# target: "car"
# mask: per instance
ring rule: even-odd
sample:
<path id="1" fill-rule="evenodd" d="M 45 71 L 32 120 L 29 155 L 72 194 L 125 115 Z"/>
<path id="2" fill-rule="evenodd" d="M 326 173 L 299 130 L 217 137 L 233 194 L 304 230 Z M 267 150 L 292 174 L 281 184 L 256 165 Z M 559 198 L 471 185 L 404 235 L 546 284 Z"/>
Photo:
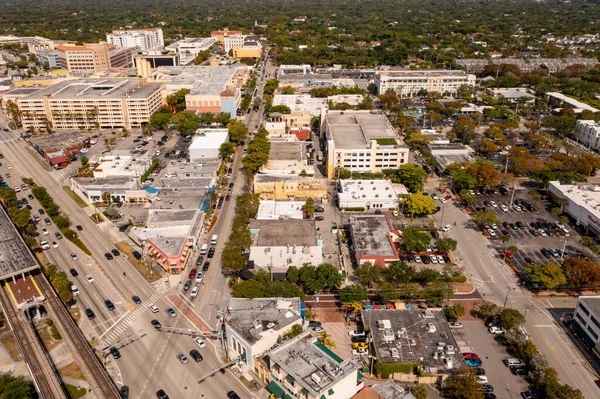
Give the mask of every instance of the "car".
<path id="1" fill-rule="evenodd" d="M 444 200 L 448 201 L 452 200 L 452 196 L 450 195 L 446 195 L 444 198 Z"/>
<path id="2" fill-rule="evenodd" d="M 502 223 L 503 227 L 507 230 L 511 230 L 510 223 L 506 221 Z"/>
<path id="3" fill-rule="evenodd" d="M 165 310 L 169 317 L 173 318 L 177 316 L 177 315 L 174 309 L 170 307 L 167 307 Z"/>
<path id="4" fill-rule="evenodd" d="M 114 256 L 119 256 L 120 254 L 120 252 L 116 249 L 112 249 L 111 251 Z"/>
<path id="5" fill-rule="evenodd" d="M 119 228 L 120 233 L 121 232 L 125 232 L 128 229 L 129 225 L 127 224 L 123 224 L 125 225 L 121 225 Z"/>
<path id="6" fill-rule="evenodd" d="M 208 261 L 204 263 L 202 268 L 203 272 L 205 272 L 209 269 L 210 265 L 210 262 Z"/>
<path id="7" fill-rule="evenodd" d="M 493 334 L 503 334 L 505 332 L 502 328 L 494 326 L 490 327 L 489 327 L 488 331 Z"/>
<path id="8" fill-rule="evenodd" d="M 548 235 L 544 229 L 541 228 L 539 229 L 538 230 L 539 235 L 543 237 L 547 237 Z"/>
<path id="9" fill-rule="evenodd" d="M 422 261 L 421 257 L 418 255 L 414 255 L 414 259 L 416 263 L 421 263 Z"/>
<path id="10" fill-rule="evenodd" d="M 75 226 L 78 231 L 82 231 L 83 229 L 81 225 L 77 225 Z"/>
<path id="11" fill-rule="evenodd" d="M 156 392 L 157 399 L 169 399 L 169 397 L 164 390 L 161 389 Z"/>
<path id="12" fill-rule="evenodd" d="M 317 216 L 313 219 L 316 221 L 323 221 L 325 218 L 322 216 Z"/>
<path id="13" fill-rule="evenodd" d="M 50 219 L 51 218 L 46 217 L 44 220 L 47 225 L 52 225 L 52 223 Z"/>
<path id="14" fill-rule="evenodd" d="M 431 262 L 430 258 L 426 255 L 421 255 L 421 259 L 424 264 L 430 264 Z"/>
<path id="15" fill-rule="evenodd" d="M 550 248 L 549 250 L 551 254 L 554 258 L 558 258 L 560 256 L 557 250 L 553 248 Z"/>
<path id="16" fill-rule="evenodd" d="M 143 257 L 142 256 L 138 251 L 133 251 L 132 254 L 134 257 L 135 258 L 139 260 Z"/>
<path id="17" fill-rule="evenodd" d="M 439 198 L 436 193 L 432 193 L 431 196 L 432 199 L 436 200 L 440 199 Z"/>
<path id="18" fill-rule="evenodd" d="M 53 248 L 58 248 L 59 246 L 59 245 L 56 241 L 52 241 L 51 244 Z"/>
<path id="19" fill-rule="evenodd" d="M 86 308 L 85 311 L 86 315 L 90 320 L 95 318 L 95 314 L 92 309 L 88 308 Z"/>
<path id="20" fill-rule="evenodd" d="M 517 221 L 516 224 L 519 229 L 523 230 L 525 227 L 525 226 L 521 221 Z"/>
<path id="21" fill-rule="evenodd" d="M 39 207 L 38 212 L 41 216 L 42 215 L 46 213 L 45 212 L 44 209 L 40 208 Z"/>
<path id="22" fill-rule="evenodd" d="M 194 341 L 199 348 L 205 348 L 206 345 L 204 340 L 200 337 L 198 337 L 194 339 Z"/>
<path id="23" fill-rule="evenodd" d="M 494 387 L 491 385 L 486 383 L 484 384 L 483 385 L 484 393 L 492 393 L 494 391 Z"/>
<path id="24" fill-rule="evenodd" d="M 139 305 L 140 304 L 142 303 L 141 299 L 136 295 L 135 295 L 131 297 L 133 298 L 132 299 L 134 303 Z"/>
<path id="25" fill-rule="evenodd" d="M 521 395 L 523 398 L 524 399 L 536 399 L 538 398 L 538 394 L 537 390 L 527 390 L 529 391 L 522 392 Z"/>
<path id="26" fill-rule="evenodd" d="M 452 226 L 448 224 L 446 225 L 442 228 L 442 231 L 447 232 L 451 230 L 452 228 Z"/>
<path id="27" fill-rule="evenodd" d="M 537 237 L 538 235 L 539 237 L 539 233 L 538 231 L 534 229 L 530 229 L 529 231 L 532 235 Z"/>
<path id="28" fill-rule="evenodd" d="M 505 205 L 500 205 L 500 209 L 504 212 L 508 212 L 509 210 L 507 206 Z"/>
<path id="29" fill-rule="evenodd" d="M 325 212 L 324 208 L 322 207 L 315 207 L 314 212 Z"/>
<path id="30" fill-rule="evenodd" d="M 465 363 L 467 366 L 474 367 L 478 367 L 482 365 L 482 363 L 481 359 L 477 358 L 473 358 L 469 359 L 465 359 Z"/>
<path id="31" fill-rule="evenodd" d="M 212 247 L 208 250 L 207 256 L 208 258 L 212 258 L 214 257 L 215 249 L 216 248 Z"/>
<path id="32" fill-rule="evenodd" d="M 70 273 L 73 277 L 77 277 L 78 275 L 78 271 L 74 268 L 70 268 Z"/>
<path id="33" fill-rule="evenodd" d="M 477 376 L 481 376 L 486 374 L 484 369 L 479 367 L 475 369 L 475 373 Z"/>
<path id="34" fill-rule="evenodd" d="M 63 237 L 60 232 L 56 232 L 55 234 L 56 238 L 60 240 L 60 239 L 64 238 Z"/>
<path id="35" fill-rule="evenodd" d="M 463 324 L 459 322 L 452 322 L 448 324 L 451 329 L 459 329 L 463 328 Z"/>
<path id="36" fill-rule="evenodd" d="M 321 332 L 325 331 L 323 327 L 322 326 L 319 326 L 312 328 L 312 331 L 317 332 Z"/>
<path id="37" fill-rule="evenodd" d="M 187 280 L 184 284 L 183 289 L 185 291 L 189 290 L 189 287 L 190 289 L 193 283 L 194 282 L 190 279 L 191 280 Z"/>
<path id="38" fill-rule="evenodd" d="M 111 300 L 107 299 L 104 302 L 109 311 L 111 311 L 115 309 L 115 305 L 113 304 Z"/>
<path id="39" fill-rule="evenodd" d="M 364 331 L 364 330 L 355 329 L 348 332 L 348 334 L 350 337 L 359 336 L 364 336 L 367 334 Z"/>
<path id="40" fill-rule="evenodd" d="M 159 310 L 158 306 L 154 304 L 150 304 L 149 306 L 149 310 L 150 309 L 152 313 L 158 313 L 159 311 Z"/>
<path id="41" fill-rule="evenodd" d="M 495 208 L 498 207 L 497 203 L 494 201 L 490 201 L 490 205 Z"/>
<path id="42" fill-rule="evenodd" d="M 186 356 L 182 353 L 178 353 L 176 356 L 179 361 L 183 364 L 187 364 L 188 362 L 188 360 Z"/>
<path id="43" fill-rule="evenodd" d="M 463 357 L 465 360 L 468 359 L 477 359 L 480 357 L 475 353 L 469 352 L 465 352 L 464 354 L 463 352 Z"/>
<path id="44" fill-rule="evenodd" d="M 487 230 L 487 234 L 488 233 L 490 237 L 495 237 L 497 236 L 493 229 L 491 229 L 491 228 Z"/>
<path id="45" fill-rule="evenodd" d="M 518 205 L 517 204 L 513 204 L 512 208 L 517 212 L 522 212 L 522 208 Z"/>
<path id="46" fill-rule="evenodd" d="M 204 260 L 204 255 L 203 257 L 202 255 L 198 257 L 196 261 L 195 265 L 198 266 L 202 265 L 202 263 Z"/>
<path id="47" fill-rule="evenodd" d="M 41 230 L 42 234 L 45 235 L 49 235 L 49 231 L 44 227 Z"/>
<path id="48" fill-rule="evenodd" d="M 203 358 L 199 351 L 195 349 L 192 349 L 189 353 L 192 358 L 195 362 L 199 362 L 203 360 Z"/>
<path id="49" fill-rule="evenodd" d="M 241 399 L 238 394 L 234 391 L 230 391 L 227 393 L 227 397 L 230 399 Z"/>
<path id="50" fill-rule="evenodd" d="M 429 233 L 433 236 L 431 237 L 438 238 L 439 238 L 439 233 L 437 231 L 433 230 Z"/>
<path id="51" fill-rule="evenodd" d="M 505 256 L 509 259 L 514 259 L 514 256 L 511 251 L 507 250 L 505 252 Z"/>
<path id="52" fill-rule="evenodd" d="M 152 322 L 151 323 L 155 329 L 160 329 L 162 326 L 160 322 L 158 320 L 154 319 L 150 321 Z"/>
<path id="53" fill-rule="evenodd" d="M 439 264 L 443 264 L 444 262 L 444 257 L 440 255 L 437 255 L 437 259 Z"/>
<path id="54" fill-rule="evenodd" d="M 107 253 L 104 254 L 105 258 L 108 260 L 112 260 L 113 258 L 112 254 L 107 252 Z"/>
<path id="55" fill-rule="evenodd" d="M 438 260 L 436 255 L 430 255 L 429 258 L 430 262 L 435 264 L 438 263 Z"/>
<path id="56" fill-rule="evenodd" d="M 197 269 L 196 268 L 192 268 L 189 273 L 188 276 L 189 279 L 193 279 L 195 276 L 197 272 Z"/>
<path id="57" fill-rule="evenodd" d="M 365 336 L 355 336 L 351 337 L 351 343 L 367 342 L 367 337 Z"/>
<path id="58" fill-rule="evenodd" d="M 121 396 L 122 399 L 128 399 L 129 397 L 129 387 L 124 385 L 120 388 L 119 392 Z"/>
<path id="59" fill-rule="evenodd" d="M 498 397 L 493 393 L 489 392 L 485 392 L 484 395 L 483 399 L 495 399 Z"/>
<path id="60" fill-rule="evenodd" d="M 203 279 L 203 277 L 204 277 L 202 272 L 198 272 L 195 278 L 195 282 L 198 284 L 202 283 Z"/>
<path id="61" fill-rule="evenodd" d="M 509 367 L 510 370 L 512 374 L 517 375 L 526 375 L 527 373 L 527 371 L 525 367 Z"/>
<path id="62" fill-rule="evenodd" d="M 92 275 L 88 275 L 87 274 L 86 279 L 88 283 L 93 283 L 95 281 L 93 276 Z"/>
<path id="63" fill-rule="evenodd" d="M 115 359 L 117 359 L 121 357 L 119 350 L 115 347 L 111 347 L 110 349 L 110 353 L 112 354 Z"/>
<path id="64" fill-rule="evenodd" d="M 517 230 L 518 228 L 516 224 L 514 223 L 509 223 L 511 229 L 513 230 Z"/>
<path id="65" fill-rule="evenodd" d="M 482 375 L 478 376 L 477 382 L 480 384 L 486 384 L 488 383 L 488 379 L 485 375 Z"/>
<path id="66" fill-rule="evenodd" d="M 195 286 L 192 290 L 190 294 L 190 298 L 194 298 L 197 297 L 197 296 L 199 292 L 199 287 Z"/>

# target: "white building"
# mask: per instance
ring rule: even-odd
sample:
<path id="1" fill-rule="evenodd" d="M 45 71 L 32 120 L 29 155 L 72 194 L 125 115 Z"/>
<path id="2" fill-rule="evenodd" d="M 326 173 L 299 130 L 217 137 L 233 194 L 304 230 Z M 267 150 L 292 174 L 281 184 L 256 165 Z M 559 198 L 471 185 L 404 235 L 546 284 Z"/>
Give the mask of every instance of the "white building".
<path id="1" fill-rule="evenodd" d="M 374 82 L 380 95 L 390 89 L 394 90 L 399 97 L 416 97 L 418 92 L 422 90 L 429 92 L 437 92 L 443 95 L 452 97 L 456 96 L 459 88 L 464 85 L 475 86 L 476 76 L 465 72 L 461 70 L 398 70 L 394 71 L 379 71 L 375 73 Z"/>
<path id="2" fill-rule="evenodd" d="M 278 94 L 273 97 L 272 105 L 274 106 L 283 105 L 289 107 L 292 112 L 298 111 L 303 112 L 309 112 L 311 116 L 321 116 L 328 108 L 327 98 L 314 98 L 309 95 L 311 94 L 302 94 L 298 95 L 292 94 L 288 95 Z"/>
<path id="3" fill-rule="evenodd" d="M 258 220 L 274 220 L 295 219 L 300 220 L 304 219 L 303 205 L 304 207 L 306 201 L 285 201 L 261 200 L 256 218 Z"/>
<path id="4" fill-rule="evenodd" d="M 181 54 L 180 55 L 180 61 L 181 65 L 187 65 L 191 63 L 200 52 L 207 51 L 215 44 L 217 43 L 217 39 L 210 37 L 208 38 L 186 38 L 178 41 L 165 47 L 165 50 Z"/>
<path id="5" fill-rule="evenodd" d="M 279 75 L 296 74 L 307 75 L 312 74 L 312 69 L 311 65 L 307 64 L 303 64 L 301 65 L 280 65 L 277 69 L 278 76 Z"/>
<path id="6" fill-rule="evenodd" d="M 338 199 L 338 206 L 340 209 L 349 208 L 364 208 L 365 210 L 378 209 L 385 211 L 399 208 L 399 199 L 394 187 L 389 180 L 342 180 L 340 183 L 337 197 Z"/>
<path id="7" fill-rule="evenodd" d="M 577 141 L 583 143 L 587 147 L 596 150 L 600 149 L 600 125 L 593 120 L 578 120 L 576 124 L 577 132 Z"/>
<path id="8" fill-rule="evenodd" d="M 600 348 L 598 345 L 600 342 L 600 296 L 580 296 L 577 303 L 573 316 L 572 323 L 572 327 L 577 334 L 589 348 L 593 350 L 596 356 L 600 356 Z"/>
<path id="9" fill-rule="evenodd" d="M 214 159 L 219 158 L 219 149 L 221 145 L 229 140 L 228 129 L 199 129 L 194 137 L 189 147 L 189 160 L 192 162 L 204 159 Z"/>
<path id="10" fill-rule="evenodd" d="M 243 46 L 246 35 L 242 35 L 241 34 L 237 35 L 234 35 L 225 37 L 224 42 L 224 49 L 226 53 L 227 53 L 235 47 L 241 47 Z"/>
<path id="11" fill-rule="evenodd" d="M 593 112 L 600 112 L 600 110 L 593 107 L 587 104 L 565 95 L 561 93 L 555 92 L 548 92 L 545 94 L 545 98 L 551 105 L 559 107 L 567 107 L 573 109 L 574 113 L 578 114 L 585 110 Z"/>
<path id="12" fill-rule="evenodd" d="M 300 298 L 258 298 L 252 299 L 230 298 L 225 317 L 225 330 L 229 348 L 234 353 L 230 353 L 231 357 L 246 355 L 245 363 L 253 370 L 257 367 L 257 359 L 271 348 L 295 325 L 302 325 L 302 319 L 300 315 Z"/>
<path id="13" fill-rule="evenodd" d="M 149 168 L 150 162 L 149 158 L 144 156 L 134 156 L 128 151 L 120 151 L 116 150 L 101 156 L 93 172 L 95 178 L 120 177 L 139 177 Z"/>
<path id="14" fill-rule="evenodd" d="M 108 193 L 113 201 L 130 202 L 130 201 L 139 202 L 146 202 L 153 199 L 156 195 L 156 190 L 150 191 L 139 188 L 139 179 L 131 177 L 112 177 L 103 179 L 89 178 L 71 178 L 70 187 L 73 192 L 83 199 L 86 203 L 91 204 L 98 201 L 103 201 L 103 194 Z"/>
<path id="15" fill-rule="evenodd" d="M 157 48 L 164 47 L 164 43 L 163 32 L 161 28 L 150 28 L 148 29 L 116 30 L 111 33 L 106 35 L 108 44 L 109 42 L 120 48 L 131 47 L 138 47 L 143 51 Z"/>
<path id="16" fill-rule="evenodd" d="M 347 169 L 353 172 L 367 172 L 378 173 L 385 169 L 396 169 L 401 165 L 408 162 L 408 149 L 400 139 L 385 115 L 366 111 L 328 111 L 323 127 L 327 143 L 327 178 L 334 178 L 335 168 L 339 167 Z"/>
<path id="17" fill-rule="evenodd" d="M 567 200 L 567 204 L 563 207 L 563 211 L 575 218 L 577 226 L 581 226 L 587 230 L 591 230 L 595 234 L 600 234 L 600 186 L 589 184 L 574 185 L 566 184 L 561 184 L 558 181 L 548 182 L 548 192 L 555 198 L 562 198 Z"/>

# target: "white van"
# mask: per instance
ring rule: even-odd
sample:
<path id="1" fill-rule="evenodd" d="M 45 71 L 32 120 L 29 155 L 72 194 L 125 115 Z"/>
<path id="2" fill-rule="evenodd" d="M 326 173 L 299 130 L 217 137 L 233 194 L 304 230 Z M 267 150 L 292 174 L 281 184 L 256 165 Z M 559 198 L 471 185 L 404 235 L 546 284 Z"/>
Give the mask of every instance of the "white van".
<path id="1" fill-rule="evenodd" d="M 211 241 L 211 245 L 216 245 L 218 240 L 218 234 L 217 236 L 216 234 L 212 236 Z"/>
<path id="2" fill-rule="evenodd" d="M 206 243 L 202 245 L 200 252 L 201 255 L 206 255 L 207 253 L 208 247 L 208 243 L 207 245 Z"/>

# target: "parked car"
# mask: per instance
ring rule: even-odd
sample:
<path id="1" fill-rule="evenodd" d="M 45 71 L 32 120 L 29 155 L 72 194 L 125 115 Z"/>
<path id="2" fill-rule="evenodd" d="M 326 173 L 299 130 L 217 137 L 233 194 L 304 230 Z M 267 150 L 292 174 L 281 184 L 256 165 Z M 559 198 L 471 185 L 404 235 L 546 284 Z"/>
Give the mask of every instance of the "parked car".
<path id="1" fill-rule="evenodd" d="M 489 327 L 488 331 L 493 334 L 503 334 L 505 332 L 502 328 L 494 326 L 490 327 Z"/>
<path id="2" fill-rule="evenodd" d="M 162 327 L 160 322 L 158 320 L 155 319 L 151 320 L 151 322 L 152 326 L 156 329 L 160 329 Z"/>
<path id="3" fill-rule="evenodd" d="M 451 329 L 459 329 L 463 328 L 463 324 L 459 322 L 452 322 L 448 324 Z"/>
<path id="4" fill-rule="evenodd" d="M 95 314 L 92 309 L 88 308 L 86 308 L 85 311 L 86 315 L 90 320 L 95 318 Z"/>
<path id="5" fill-rule="evenodd" d="M 165 310 L 168 315 L 173 318 L 177 315 L 173 308 L 169 307 L 168 306 Z"/>
<path id="6" fill-rule="evenodd" d="M 188 359 L 187 358 L 183 353 L 180 353 L 176 355 L 177 359 L 183 364 L 187 364 L 188 363 Z"/>

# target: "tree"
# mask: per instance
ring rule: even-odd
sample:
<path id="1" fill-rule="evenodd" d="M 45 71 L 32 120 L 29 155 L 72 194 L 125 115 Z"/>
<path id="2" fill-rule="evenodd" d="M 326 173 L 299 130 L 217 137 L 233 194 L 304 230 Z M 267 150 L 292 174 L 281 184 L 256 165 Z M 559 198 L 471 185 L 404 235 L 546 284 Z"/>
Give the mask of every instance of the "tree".
<path id="1" fill-rule="evenodd" d="M 354 302 L 360 302 L 367 299 L 367 289 L 359 285 L 353 284 L 342 288 L 339 293 L 340 297 L 340 301 L 343 303 Z"/>
<path id="2" fill-rule="evenodd" d="M 512 245 L 508 247 L 507 250 L 513 254 L 513 255 L 517 253 L 518 249 L 518 247 L 516 245 Z"/>
<path id="3" fill-rule="evenodd" d="M 487 224 L 497 224 L 498 220 L 495 214 L 488 212 L 483 211 L 479 211 L 474 215 L 472 216 L 472 220 L 477 224 L 481 226 Z"/>
<path id="4" fill-rule="evenodd" d="M 515 329 L 524 324 L 525 318 L 523 314 L 517 310 L 511 308 L 507 308 L 502 310 L 500 314 L 500 322 L 503 329 L 508 330 Z"/>
<path id="5" fill-rule="evenodd" d="M 149 122 L 150 126 L 155 129 L 159 129 L 163 130 L 167 128 L 170 123 L 171 123 L 173 115 L 171 113 L 167 113 L 157 112 L 150 117 Z"/>
<path id="6" fill-rule="evenodd" d="M 83 166 L 87 165 L 89 161 L 87 156 L 86 155 L 82 155 L 80 158 L 80 161 L 82 165 Z"/>
<path id="7" fill-rule="evenodd" d="M 22 376 L 15 377 L 10 373 L 0 373 L 0 396 L 7 399 L 24 399 L 37 397 L 36 391 L 34 385 Z"/>
<path id="8" fill-rule="evenodd" d="M 434 213 L 437 208 L 436 202 L 431 197 L 423 195 L 422 193 L 416 193 L 409 195 L 405 201 L 408 212 L 416 216 L 422 216 Z"/>
<path id="9" fill-rule="evenodd" d="M 493 187 L 497 186 L 500 182 L 500 175 L 492 162 L 479 159 L 478 160 L 469 164 L 467 171 L 471 176 L 475 177 L 477 183 L 477 187 L 483 188 L 487 186 L 488 187 Z"/>
<path id="10" fill-rule="evenodd" d="M 316 276 L 322 290 L 324 288 L 329 288 L 329 289 L 337 287 L 341 285 L 343 281 L 343 277 L 338 268 L 328 263 L 324 263 L 317 266 L 316 271 Z"/>
<path id="11" fill-rule="evenodd" d="M 235 149 L 235 147 L 233 143 L 227 142 L 223 142 L 225 143 L 222 143 L 219 149 L 219 155 L 224 159 L 230 156 L 234 153 Z"/>
<path id="12" fill-rule="evenodd" d="M 444 313 L 445 313 L 447 319 L 451 322 L 456 322 L 460 317 L 464 316 L 465 312 L 465 307 L 460 304 L 456 304 L 446 308 Z"/>
<path id="13" fill-rule="evenodd" d="M 445 380 L 443 389 L 445 393 L 445 397 L 452 399 L 483 399 L 483 385 L 478 382 L 478 378 L 473 369 L 466 366 L 461 366 L 457 371 Z"/>
<path id="14" fill-rule="evenodd" d="M 175 114 L 180 112 L 186 109 L 186 105 L 185 100 L 186 95 L 190 94 L 190 89 L 181 89 L 167 96 L 166 101 L 170 108 L 172 113 Z"/>
<path id="15" fill-rule="evenodd" d="M 230 141 L 237 143 L 241 141 L 245 140 L 248 134 L 248 129 L 246 125 L 242 122 L 235 120 L 231 120 L 227 125 Z"/>
<path id="16" fill-rule="evenodd" d="M 399 293 L 397 287 L 393 284 L 385 281 L 378 284 L 378 291 L 381 298 L 383 302 L 393 301 L 399 298 Z"/>
<path id="17" fill-rule="evenodd" d="M 421 167 L 415 164 L 411 163 L 407 163 L 400 166 L 395 172 L 399 183 L 403 184 L 410 192 L 415 193 L 423 190 L 423 184 L 427 182 L 428 173 Z"/>
<path id="18" fill-rule="evenodd" d="M 250 153 L 243 158 L 242 161 L 243 166 L 249 170 L 253 173 L 257 173 L 263 165 L 267 163 L 269 159 L 269 154 L 261 152 L 253 152 L 255 153 Z"/>
<path id="19" fill-rule="evenodd" d="M 416 399 L 427 399 L 429 394 L 428 387 L 424 384 L 417 384 L 411 388 L 411 392 L 415 398 Z"/>
<path id="20" fill-rule="evenodd" d="M 291 339 L 301 334 L 303 330 L 301 324 L 294 324 L 290 329 L 285 335 L 288 339 Z"/>
<path id="21" fill-rule="evenodd" d="M 539 351 L 534 343 L 528 339 L 525 339 L 518 345 L 517 350 L 519 357 L 527 363 L 529 363 L 533 356 L 538 355 Z"/>
<path id="22" fill-rule="evenodd" d="M 407 283 L 411 282 L 415 275 L 415 267 L 411 266 L 406 263 L 398 261 L 393 261 L 382 271 L 388 281 L 396 283 Z"/>
<path id="23" fill-rule="evenodd" d="M 437 247 L 447 252 L 451 251 L 455 251 L 457 247 L 457 241 L 454 239 L 449 237 L 445 237 L 443 238 L 439 238 L 436 242 Z"/>
<path id="24" fill-rule="evenodd" d="M 501 235 L 499 239 L 503 244 L 507 244 L 511 239 L 512 238 L 508 235 L 505 234 Z"/>
<path id="25" fill-rule="evenodd" d="M 553 262 L 549 262 L 541 265 L 530 265 L 525 268 L 527 275 L 527 281 L 538 284 L 542 287 L 549 289 L 553 289 L 559 286 L 567 284 L 567 279 L 559 265 Z"/>
<path id="26" fill-rule="evenodd" d="M 294 284 L 298 283 L 299 279 L 299 273 L 298 268 L 294 266 L 290 266 L 287 271 L 286 276 L 287 281 Z"/>
<path id="27" fill-rule="evenodd" d="M 312 197 L 307 197 L 305 201 L 305 203 L 302 207 L 302 209 L 307 216 L 308 218 L 312 218 L 314 215 L 315 209 L 314 202 L 314 198 Z"/>
<path id="28" fill-rule="evenodd" d="M 285 95 L 292 95 L 294 94 L 294 90 L 293 88 L 289 86 L 285 86 L 284 88 L 283 86 L 281 93 Z"/>
<path id="29" fill-rule="evenodd" d="M 183 135 L 190 135 L 194 134 L 197 129 L 201 126 L 200 118 L 194 113 L 186 111 L 177 113 L 172 119 L 175 124 L 175 129 Z"/>
<path id="30" fill-rule="evenodd" d="M 422 252 L 426 249 L 430 242 L 430 236 L 424 232 L 411 227 L 407 227 L 403 232 L 403 244 L 406 251 L 411 251 Z"/>
<path id="31" fill-rule="evenodd" d="M 396 94 L 393 90 L 389 90 L 389 91 L 385 93 L 378 96 L 379 99 L 382 105 L 389 109 L 394 105 L 398 103 L 399 100 Z"/>
<path id="32" fill-rule="evenodd" d="M 567 284 L 571 287 L 576 289 L 587 288 L 597 289 L 600 284 L 600 267 L 595 263 L 588 259 L 570 258 L 566 258 L 563 263 L 562 270 L 567 280 Z"/>
<path id="33" fill-rule="evenodd" d="M 318 339 L 322 344 L 328 348 L 333 349 L 331 348 L 335 349 L 336 348 L 336 344 L 331 335 L 326 332 L 327 331 L 322 331 L 319 335 Z"/>
<path id="34" fill-rule="evenodd" d="M 469 193 L 466 189 L 462 189 L 461 191 L 460 189 L 459 195 L 463 203 L 469 206 L 473 204 L 476 200 L 476 196 Z"/>
<path id="35" fill-rule="evenodd" d="M 73 295 L 70 289 L 70 283 L 65 272 L 57 272 L 52 280 L 52 284 L 56 290 L 59 296 L 64 303 L 68 303 L 73 299 Z"/>
<path id="36" fill-rule="evenodd" d="M 221 258 L 223 269 L 227 272 L 236 274 L 244 270 L 245 265 L 244 260 L 243 254 L 240 250 L 240 248 L 233 244 L 230 238 L 226 243 L 221 254 Z"/>
<path id="37" fill-rule="evenodd" d="M 377 263 L 373 264 L 374 263 L 365 262 L 359 266 L 354 270 L 354 274 L 359 280 L 361 284 L 366 285 L 369 289 L 373 283 L 377 283 L 381 280 L 382 270 L 381 266 Z"/>
<path id="38" fill-rule="evenodd" d="M 481 317 L 485 320 L 489 319 L 489 318 L 495 314 L 496 314 L 497 309 L 497 305 L 493 303 L 484 303 L 479 305 L 479 313 Z"/>

